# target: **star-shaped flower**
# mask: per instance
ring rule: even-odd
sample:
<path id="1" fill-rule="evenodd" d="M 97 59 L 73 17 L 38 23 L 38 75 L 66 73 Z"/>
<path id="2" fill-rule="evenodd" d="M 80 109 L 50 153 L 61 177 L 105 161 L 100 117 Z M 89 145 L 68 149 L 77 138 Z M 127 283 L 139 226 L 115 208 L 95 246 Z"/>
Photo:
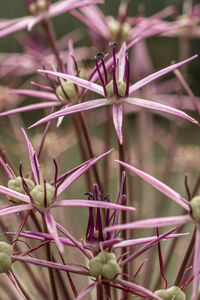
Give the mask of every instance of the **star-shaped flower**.
<path id="1" fill-rule="evenodd" d="M 128 57 L 126 53 L 126 44 L 123 43 L 117 56 L 116 57 L 114 45 L 112 43 L 113 49 L 112 80 L 108 80 L 107 70 L 102 57 L 101 59 L 103 67 L 100 69 L 96 58 L 95 60 L 98 73 L 102 86 L 98 84 L 70 75 L 57 72 L 41 70 L 39 71 L 41 72 L 59 77 L 72 82 L 77 85 L 81 86 L 103 96 L 105 98 L 102 98 L 85 102 L 65 108 L 46 117 L 35 123 L 32 127 L 39 125 L 59 117 L 83 111 L 90 110 L 94 108 L 112 105 L 112 112 L 114 125 L 120 144 L 123 144 L 122 126 L 123 112 L 123 107 L 125 104 L 129 104 L 154 110 L 169 113 L 184 118 L 197 125 L 199 124 L 196 120 L 185 113 L 172 107 L 155 102 L 144 99 L 132 97 L 131 94 L 140 88 L 160 77 L 172 71 L 197 57 L 196 55 L 181 62 L 170 66 L 152 74 L 139 81 L 132 85 L 131 86 L 129 81 L 130 75 L 130 67 Z"/>
<path id="2" fill-rule="evenodd" d="M 193 197 L 190 202 L 182 197 L 182 196 L 172 189 L 160 181 L 148 174 L 128 164 L 121 161 L 117 161 L 119 164 L 133 172 L 142 178 L 171 199 L 185 209 L 186 214 L 178 216 L 163 217 L 150 219 L 141 220 L 130 223 L 108 227 L 104 230 L 108 232 L 113 230 L 117 230 L 145 228 L 150 228 L 166 226 L 177 225 L 175 224 L 183 225 L 190 222 L 194 223 L 196 228 L 195 239 L 194 253 L 193 264 L 193 276 L 194 280 L 193 289 L 193 295 L 192 300 L 197 300 L 198 284 L 199 277 L 200 271 L 200 235 L 200 196 Z"/>

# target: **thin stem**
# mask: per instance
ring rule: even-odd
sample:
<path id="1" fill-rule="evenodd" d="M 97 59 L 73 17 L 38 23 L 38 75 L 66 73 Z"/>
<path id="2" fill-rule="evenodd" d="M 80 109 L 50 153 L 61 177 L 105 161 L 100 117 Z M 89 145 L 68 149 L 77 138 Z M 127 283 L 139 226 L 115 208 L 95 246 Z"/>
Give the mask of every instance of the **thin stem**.
<path id="1" fill-rule="evenodd" d="M 59 299 L 58 296 L 55 280 L 54 275 L 54 270 L 52 268 L 48 268 L 49 277 L 50 281 L 51 291 L 52 289 L 53 298 L 54 300 L 58 300 Z M 47 261 L 52 261 L 51 248 L 50 244 L 48 243 L 46 246 L 46 251 Z M 48 232 L 44 216 L 42 216 L 43 225 L 44 229 L 44 232 Z"/>
<path id="2" fill-rule="evenodd" d="M 56 43 L 56 39 L 53 27 L 49 19 L 46 19 L 41 22 L 41 23 L 46 33 L 51 47 L 57 60 L 60 70 L 62 70 L 62 63 L 60 59 L 59 51 L 58 51 Z"/>

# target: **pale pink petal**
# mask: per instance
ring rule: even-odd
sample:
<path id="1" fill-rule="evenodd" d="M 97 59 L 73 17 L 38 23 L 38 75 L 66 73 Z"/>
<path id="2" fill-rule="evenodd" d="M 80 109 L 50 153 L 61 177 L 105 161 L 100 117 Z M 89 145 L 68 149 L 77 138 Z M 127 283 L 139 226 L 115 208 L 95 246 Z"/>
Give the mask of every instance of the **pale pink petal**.
<path id="1" fill-rule="evenodd" d="M 131 86 L 130 86 L 129 90 L 129 94 L 130 94 L 142 87 L 156 79 L 172 71 L 188 62 L 189 62 L 194 59 L 198 57 L 198 55 L 195 55 L 183 61 L 167 67 L 161 70 L 150 75 L 139 81 Z"/>
<path id="2" fill-rule="evenodd" d="M 61 124 L 64 118 L 64 116 L 60 116 L 62 117 L 59 117 L 57 121 L 57 125 L 55 126 L 59 127 Z M 70 104 L 68 104 L 63 106 L 62 105 L 61 110 L 66 108 L 70 106 Z"/>
<path id="3" fill-rule="evenodd" d="M 131 171 L 135 173 L 142 178 L 147 182 L 153 186 L 161 192 L 173 200 L 182 207 L 189 212 L 190 210 L 189 202 L 182 197 L 176 192 L 172 189 L 163 183 L 152 176 L 130 165 L 120 161 L 116 160 L 116 162 L 127 168 Z"/>
<path id="4" fill-rule="evenodd" d="M 3 112 L 0 113 L 0 117 L 1 117 L 18 113 L 29 111 L 41 109 L 45 108 L 49 108 L 58 106 L 62 105 L 62 103 L 57 101 L 55 102 L 47 102 L 34 104 L 22 107 L 21 107 L 14 109 Z"/>
<path id="5" fill-rule="evenodd" d="M 55 101 L 58 100 L 57 96 L 55 94 L 47 92 L 42 91 L 21 89 L 17 90 L 16 89 L 12 89 L 8 91 L 10 92 L 8 93 L 21 95 L 28 96 L 42 99 L 53 100 Z"/>
<path id="6" fill-rule="evenodd" d="M 178 116 L 191 122 L 195 124 L 195 125 L 199 125 L 198 121 L 188 115 L 180 110 L 177 109 L 169 106 L 152 101 L 147 100 L 139 98 L 126 98 L 126 100 L 125 102 L 130 104 L 146 108 L 159 111 L 168 113 L 174 115 Z"/>
<path id="7" fill-rule="evenodd" d="M 56 223 L 53 217 L 49 212 L 45 212 L 44 214 L 43 212 L 45 220 L 48 232 L 51 234 L 55 241 L 59 251 L 62 253 L 64 252 L 64 248 L 62 242 L 61 242 L 57 232 L 56 225 Z"/>
<path id="8" fill-rule="evenodd" d="M 30 204 L 25 204 L 23 205 L 19 204 L 21 205 L 16 205 L 5 208 L 1 208 L 3 209 L 0 208 L 0 217 L 1 216 L 7 215 L 15 213 L 16 214 L 20 212 L 29 210 L 33 209 L 32 205 Z"/>
<path id="9" fill-rule="evenodd" d="M 124 81 L 122 80 L 124 80 L 125 66 L 126 50 L 126 43 L 124 42 L 121 47 L 118 53 L 118 67 L 119 65 L 118 69 L 119 67 L 118 80 Z"/>
<path id="10" fill-rule="evenodd" d="M 200 224 L 198 223 L 197 222 L 196 228 L 195 245 L 194 251 L 193 266 L 193 275 L 194 279 L 193 284 L 193 293 L 192 300 L 197 300 L 198 298 L 198 286 L 200 266 Z"/>
<path id="11" fill-rule="evenodd" d="M 105 228 L 105 231 L 120 230 L 132 229 L 147 228 L 151 228 L 167 226 L 172 226 L 178 224 L 182 224 L 182 225 L 189 222 L 191 222 L 194 220 L 188 215 L 180 215 L 182 216 L 165 217 L 148 219 L 137 221 L 130 223 L 123 224 L 119 225 L 112 226 Z"/>
<path id="12" fill-rule="evenodd" d="M 59 77 L 60 78 L 64 78 L 62 79 L 68 80 L 82 87 L 90 90 L 103 96 L 104 96 L 104 94 L 103 87 L 97 84 L 87 80 L 83 79 L 70 75 L 58 72 L 51 71 L 45 70 L 38 70 L 39 72 L 48 74 Z"/>
<path id="13" fill-rule="evenodd" d="M 13 197 L 17 199 L 25 202 L 30 203 L 30 200 L 28 196 L 21 193 L 15 191 L 6 187 L 0 185 L 0 194 L 2 194 Z"/>
<path id="14" fill-rule="evenodd" d="M 141 238 L 128 240 L 122 241 L 113 246 L 113 248 L 118 248 L 134 246 L 139 245 L 146 243 L 148 243 L 154 241 L 158 238 L 157 236 L 153 236 L 151 237 Z M 181 234 L 171 234 L 162 239 L 162 241 L 166 241 L 164 240 L 174 238 L 185 236 L 189 234 L 190 233 L 185 233 Z"/>
<path id="15" fill-rule="evenodd" d="M 157 300 L 163 300 L 159 297 L 158 297 L 153 293 L 149 290 L 143 287 L 132 282 L 130 282 L 126 280 L 127 281 L 120 279 L 115 279 L 115 282 L 125 287 L 130 288 L 137 291 L 137 292 L 141 293 L 146 296 L 149 297 L 150 297 Z"/>
<path id="16" fill-rule="evenodd" d="M 112 109 L 113 120 L 115 128 L 119 141 L 120 144 L 124 143 L 123 142 L 122 125 L 123 117 L 123 108 L 122 104 L 113 104 Z"/>
<path id="17" fill-rule="evenodd" d="M 83 289 L 75 299 L 78 300 L 82 299 L 84 297 L 92 290 L 100 283 L 97 281 L 96 281 L 92 283 Z"/>
<path id="18" fill-rule="evenodd" d="M 115 204 L 116 203 L 110 203 L 108 202 L 88 200 L 78 199 L 75 199 L 71 200 L 62 200 L 54 202 L 53 207 L 90 207 L 101 208 L 117 210 L 125 210 L 134 211 L 135 209 L 135 208 L 127 206 Z"/>
<path id="19" fill-rule="evenodd" d="M 17 22 L 13 24 L 13 21 L 11 25 L 6 27 L 1 30 L 0 31 L 0 38 L 1 38 L 8 35 L 18 31 L 25 28 L 32 18 L 33 17 L 24 17 L 22 18 L 17 20 Z"/>
<path id="20" fill-rule="evenodd" d="M 91 167 L 95 164 L 100 160 L 109 154 L 114 150 L 112 149 L 104 153 L 98 157 L 91 160 L 76 171 L 62 183 L 59 187 L 57 191 L 57 195 L 59 195 L 66 189 L 76 180 Z"/>
<path id="21" fill-rule="evenodd" d="M 39 163 L 37 158 L 36 153 L 33 148 L 31 143 L 24 129 L 22 127 L 21 129 L 22 131 L 26 141 L 29 153 L 29 158 L 31 166 L 32 171 L 35 179 L 35 181 L 37 185 L 40 184 L 39 171 Z"/>
<path id="22" fill-rule="evenodd" d="M 105 99 L 96 99 L 98 100 L 93 100 L 85 102 L 68 107 L 52 114 L 40 120 L 34 124 L 29 127 L 30 128 L 40 125 L 54 119 L 59 117 L 68 115 L 76 113 L 83 111 L 90 110 L 94 108 L 102 107 L 103 106 L 110 105 L 111 103 Z M 1 117 L 1 113 L 0 115 Z"/>
<path id="23" fill-rule="evenodd" d="M 57 263 L 45 260 L 38 259 L 26 256 L 27 257 L 21 256 L 14 255 L 16 256 L 11 256 L 13 262 L 16 261 L 21 261 L 27 263 L 31 263 L 35 265 L 43 266 L 44 267 L 56 269 L 70 272 L 75 273 L 80 275 L 84 275 L 89 276 L 89 272 L 81 269 Z"/>

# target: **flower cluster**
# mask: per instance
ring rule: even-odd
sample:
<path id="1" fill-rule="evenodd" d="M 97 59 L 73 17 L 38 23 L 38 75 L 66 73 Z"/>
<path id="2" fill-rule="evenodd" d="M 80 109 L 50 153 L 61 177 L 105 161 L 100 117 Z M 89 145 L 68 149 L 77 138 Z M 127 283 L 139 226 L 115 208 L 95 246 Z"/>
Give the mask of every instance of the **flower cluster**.
<path id="1" fill-rule="evenodd" d="M 3 203 L 0 207 L 1 238 L 0 243 L 0 277 L 2 299 L 67 299 L 130 299 L 183 300 L 187 299 L 198 300 L 200 296 L 199 282 L 200 248 L 200 207 L 198 161 L 193 153 L 198 153 L 198 141 L 193 138 L 199 135 L 199 100 L 192 74 L 194 68 L 199 62 L 198 55 L 192 52 L 192 39 L 199 39 L 199 5 L 192 5 L 192 1 L 183 0 L 182 11 L 171 5 L 149 14 L 147 6 L 135 4 L 128 0 L 25 0 L 24 4 L 28 15 L 12 19 L 0 18 L 0 39 L 13 34 L 21 46 L 21 52 L 0 53 L 0 115 L 2 144 L 0 148 L 0 192 Z M 66 23 L 62 29 L 66 32 L 60 39 L 56 23 L 62 14 Z M 163 46 L 166 42 L 170 44 L 179 42 L 179 56 L 172 53 L 170 46 Z M 181 190 L 182 174 L 186 175 L 184 183 L 187 196 L 182 196 L 174 189 Z M 133 175 L 138 175 L 160 192 L 150 190 Z M 107 5 L 115 6 L 119 2 L 117 16 L 106 10 Z M 70 32 L 72 22 L 79 25 Z M 188 146 L 190 139 L 194 143 Z M 11 282 L 15 288 L 10 289 Z M 190 153 L 185 155 L 187 148 Z M 162 176 L 162 180 L 155 178 Z"/>

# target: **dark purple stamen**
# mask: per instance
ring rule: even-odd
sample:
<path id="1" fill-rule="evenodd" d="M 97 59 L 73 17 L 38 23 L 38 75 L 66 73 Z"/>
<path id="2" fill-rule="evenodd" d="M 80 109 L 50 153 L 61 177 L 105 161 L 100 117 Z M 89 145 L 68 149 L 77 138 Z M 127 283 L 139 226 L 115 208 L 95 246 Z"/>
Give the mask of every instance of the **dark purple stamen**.
<path id="1" fill-rule="evenodd" d="M 48 122 L 47 122 L 42 138 L 40 144 L 38 148 L 37 154 L 37 158 L 39 161 L 40 156 L 45 140 L 46 136 L 48 132 L 49 126 L 50 128 L 51 121 L 50 121 Z M 55 112 L 54 111 L 54 106 L 53 108 L 52 106 L 50 114 L 51 113 Z"/>
<path id="2" fill-rule="evenodd" d="M 99 241 L 103 241 L 102 223 L 101 219 L 101 215 L 100 208 L 97 208 L 96 223 L 96 229 L 98 232 L 99 233 L 98 238 Z M 101 201 L 99 186 L 96 184 L 94 184 L 93 187 L 93 199 L 97 201 Z"/>
<path id="3" fill-rule="evenodd" d="M 42 89 L 52 92 L 54 91 L 53 88 L 49 87 L 50 86 L 45 86 L 34 82 L 32 81 L 31 83 L 32 85 L 41 89 Z"/>
<path id="4" fill-rule="evenodd" d="M 62 58 L 60 58 L 61 71 L 64 73 L 66 73 L 65 65 Z"/>
<path id="5" fill-rule="evenodd" d="M 189 176 L 185 175 L 184 184 L 185 184 L 185 188 L 187 193 L 188 199 L 189 202 L 190 200 L 191 202 L 192 198 L 188 184 L 188 177 Z"/>
<path id="6" fill-rule="evenodd" d="M 126 63 L 125 72 L 126 88 L 125 96 L 127 97 L 129 96 L 129 92 L 130 78 L 130 64 L 128 58 L 128 56 L 126 56 Z"/>
<path id="7" fill-rule="evenodd" d="M 68 101 L 70 101 L 70 99 L 66 92 L 65 92 L 62 82 L 58 76 L 58 81 L 61 87 L 63 93 Z"/>
<path id="8" fill-rule="evenodd" d="M 115 42 L 111 42 L 110 41 L 109 46 L 112 47 L 113 55 L 113 63 L 115 74 L 116 74 L 117 65 L 116 54 L 115 49 L 116 43 Z"/>
<path id="9" fill-rule="evenodd" d="M 46 78 L 48 79 L 54 91 L 55 90 L 56 90 L 57 87 L 55 83 L 46 72 L 45 74 Z M 44 65 L 42 66 L 43 70 L 47 70 L 46 69 Z"/>
<path id="10" fill-rule="evenodd" d="M 106 68 L 104 60 L 105 54 L 100 52 L 97 52 L 97 56 L 100 57 L 100 58 L 102 65 L 104 73 L 105 80 L 106 86 L 108 83 L 108 77 Z"/>
<path id="11" fill-rule="evenodd" d="M 104 81 L 100 71 L 98 62 L 96 57 L 95 56 L 95 61 L 97 72 L 98 72 L 99 78 L 103 87 L 105 97 L 107 97 L 107 94 L 106 85 Z"/>
<path id="12" fill-rule="evenodd" d="M 22 180 L 22 185 L 24 190 L 29 197 L 31 201 L 32 203 L 33 201 L 32 196 L 31 196 L 29 188 L 26 182 L 23 177 L 22 168 L 22 164 L 20 161 L 19 172 L 20 176 Z"/>
<path id="13" fill-rule="evenodd" d="M 118 89 L 116 77 L 116 74 L 114 66 L 112 68 L 113 81 L 113 85 L 114 95 L 117 97 L 119 97 Z"/>
<path id="14" fill-rule="evenodd" d="M 34 154 L 33 158 L 34 162 L 37 175 L 38 181 L 40 184 L 40 177 L 39 173 L 40 173 L 37 163 L 36 158 L 36 154 Z"/>

